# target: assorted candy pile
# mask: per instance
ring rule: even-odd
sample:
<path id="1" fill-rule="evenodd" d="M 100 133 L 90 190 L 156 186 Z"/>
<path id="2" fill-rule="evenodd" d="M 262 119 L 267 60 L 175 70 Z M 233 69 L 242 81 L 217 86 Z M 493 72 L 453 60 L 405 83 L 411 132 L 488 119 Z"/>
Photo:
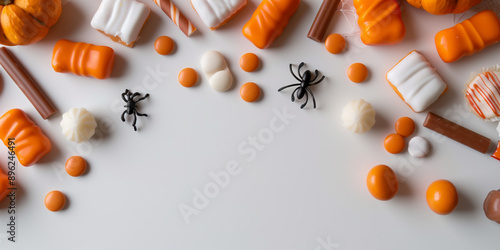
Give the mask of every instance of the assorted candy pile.
<path id="1" fill-rule="evenodd" d="M 386 79 L 396 94 L 415 112 L 424 112 L 448 90 L 447 84 L 422 54 L 415 50 L 410 52 L 387 72 Z M 32 1 L 32 6 L 17 6 L 15 0 L 2 2 L 0 43 L 7 46 L 32 44 L 42 39 L 56 22 L 61 14 L 61 0 Z M 435 47 L 441 59 L 447 63 L 454 62 L 465 56 L 469 56 L 500 40 L 500 19 L 492 10 L 483 10 L 465 21 L 437 33 L 435 37 Z M 128 47 L 133 47 L 151 14 L 150 6 L 136 0 L 102 0 L 90 23 L 93 28 L 116 42 Z M 406 33 L 399 2 L 395 0 L 352 0 L 357 13 L 361 41 L 368 46 L 393 45 L 402 41 Z M 109 78 L 114 68 L 115 54 L 113 48 L 62 39 L 54 45 L 51 63 L 55 72 L 74 74 L 103 80 Z M 51 150 L 51 142 L 38 126 L 21 109 L 12 109 L 0 117 L 0 138 L 8 148 L 14 138 L 15 154 L 22 166 L 30 166 L 34 164 Z M 247 23 L 242 28 L 242 34 L 259 49 L 266 49 L 280 36 L 300 6 L 300 0 L 262 0 Z M 495 122 L 500 121 L 500 66 L 495 65 L 488 68 L 480 69 L 469 79 L 464 96 L 472 112 L 485 121 Z M 0 49 L 0 64 L 32 103 L 44 120 L 58 112 L 46 94 L 38 87 L 38 83 L 27 72 L 6 46 Z M 383 142 L 388 153 L 397 154 L 407 149 L 411 156 L 420 158 L 429 155 L 431 147 L 429 141 L 420 136 L 409 138 L 414 132 L 416 125 L 410 117 L 402 117 L 395 123 L 395 133 L 388 135 Z M 192 7 L 209 30 L 216 30 L 229 21 L 247 5 L 248 0 L 191 0 Z M 345 38 L 338 34 L 330 34 L 324 39 L 328 28 L 341 0 L 324 0 L 307 35 L 313 41 L 324 43 L 327 51 L 333 54 L 341 54 L 347 44 Z M 487 153 L 490 146 L 491 140 L 430 112 L 423 126 L 483 153 Z M 311 102 L 314 109 L 317 105 L 313 92 L 313 86 L 322 82 L 326 77 L 317 70 L 307 70 L 304 62 L 297 64 L 295 71 L 293 63 L 289 65 L 290 73 L 298 82 L 281 87 L 278 91 L 289 89 L 291 93 L 291 101 L 302 100 L 301 109 Z M 70 141 L 78 143 L 87 141 L 94 135 L 97 124 L 92 113 L 84 108 L 73 108 L 62 115 L 61 127 L 63 135 Z M 217 51 L 207 51 L 201 58 L 202 76 L 216 92 L 225 92 L 233 86 L 233 75 L 223 55 Z M 350 101 L 343 109 L 341 119 L 345 128 L 355 133 L 365 133 L 371 130 L 375 123 L 376 112 L 372 105 L 362 99 Z M 399 187 L 397 176 L 391 168 L 385 165 L 377 165 L 369 171 L 366 182 L 369 192 L 378 200 L 390 200 L 396 195 Z M 431 210 L 438 214 L 450 214 L 458 204 L 458 194 L 454 185 L 448 180 L 437 180 L 429 185 L 426 195 L 427 202 Z M 452 1 L 406 0 L 412 5 L 433 14 L 462 13 L 482 1 Z M 170 0 L 153 0 L 156 4 L 188 38 L 197 30 Z M 122 121 L 133 117 L 132 127 L 137 131 L 136 120 L 147 115 L 138 111 L 140 101 L 146 99 L 150 94 L 126 91 L 121 94 L 125 109 L 120 117 Z M 487 218 L 500 223 L 500 191 L 491 191 L 484 203 L 484 210 Z M 69 175 L 75 177 L 82 175 L 87 169 L 86 160 L 79 156 L 73 156 L 67 160 L 65 168 Z M 250 103 L 261 99 L 261 89 L 256 83 L 248 82 L 241 86 L 240 95 L 243 100 Z M 59 191 L 52 191 L 45 197 L 45 205 L 49 211 L 58 211 L 64 208 L 66 199 L 64 194 Z M 347 73 L 350 80 L 355 83 L 361 83 L 367 79 L 370 70 L 362 63 L 355 63 L 350 66 Z M 193 68 L 185 68 L 178 73 L 178 82 L 187 88 L 195 86 L 201 78 Z M 154 48 L 159 55 L 170 55 L 175 49 L 176 44 L 170 37 L 161 36 L 154 42 Z M 251 52 L 240 57 L 240 68 L 246 72 L 255 72 L 261 65 L 259 57 Z M 10 186 L 5 175 L 0 170 L 0 200 L 5 197 Z M 500 143 L 492 158 L 500 160 Z M 17 20 L 13 17 L 17 14 L 23 17 Z"/>

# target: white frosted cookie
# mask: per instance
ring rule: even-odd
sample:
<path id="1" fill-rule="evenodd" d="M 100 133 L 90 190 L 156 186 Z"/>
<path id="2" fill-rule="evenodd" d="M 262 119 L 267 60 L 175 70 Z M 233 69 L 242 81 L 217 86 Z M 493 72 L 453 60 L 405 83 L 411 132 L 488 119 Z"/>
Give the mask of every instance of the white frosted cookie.
<path id="1" fill-rule="evenodd" d="M 359 133 L 361 134 L 371 130 L 375 123 L 375 117 L 376 113 L 371 104 L 362 99 L 357 100 L 352 100 L 343 108 L 343 112 L 341 118 L 343 122 L 343 127 L 355 133 Z"/>
<path id="2" fill-rule="evenodd" d="M 430 145 L 428 141 L 424 138 L 419 136 L 416 136 L 410 140 L 408 146 L 408 150 L 409 154 L 413 157 L 420 158 L 426 157 L 430 152 Z"/>
<path id="3" fill-rule="evenodd" d="M 213 30 L 214 30 L 221 26 L 225 23 L 243 8 L 247 4 L 247 0 L 191 0 L 191 4 L 194 9 L 198 14 L 206 26 Z"/>
<path id="4" fill-rule="evenodd" d="M 150 15 L 151 9 L 143 3 L 133 0 L 102 0 L 102 1 L 97 11 L 91 21 L 91 26 L 95 29 L 105 34 L 110 37 L 115 41 L 123 44 L 129 47 L 132 47 L 138 38 L 139 34 Z"/>
<path id="5" fill-rule="evenodd" d="M 472 77 L 469 82 L 465 91 L 465 95 L 470 108 L 476 115 L 485 120 L 492 121 L 500 121 L 500 65 L 483 69 Z"/>
<path id="6" fill-rule="evenodd" d="M 421 54 L 414 50 L 401 60 L 387 73 L 386 78 L 389 83 L 402 99 L 415 112 L 422 112 L 438 99 L 447 89 L 447 86 L 435 70 L 425 58 Z"/>
<path id="7" fill-rule="evenodd" d="M 62 130 L 63 135 L 69 140 L 78 143 L 87 141 L 94 135 L 97 124 L 93 115 L 88 111 L 84 108 L 71 108 L 69 111 L 63 114 L 61 123 L 60 123 Z"/>
<path id="8" fill-rule="evenodd" d="M 233 77 L 228 67 L 224 57 L 219 52 L 215 51 L 208 51 L 201 57 L 201 66 L 202 70 L 209 81 L 210 86 L 215 90 L 221 92 L 227 91 L 231 86 L 233 81 Z"/>

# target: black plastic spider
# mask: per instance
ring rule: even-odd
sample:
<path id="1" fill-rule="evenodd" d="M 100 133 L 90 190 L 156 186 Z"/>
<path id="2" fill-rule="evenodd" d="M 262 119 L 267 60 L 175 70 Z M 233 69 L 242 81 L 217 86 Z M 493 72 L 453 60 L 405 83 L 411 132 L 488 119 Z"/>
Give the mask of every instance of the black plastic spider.
<path id="1" fill-rule="evenodd" d="M 315 98 L 312 92 L 309 87 L 317 84 L 321 82 L 326 78 L 323 75 L 318 81 L 314 82 L 320 74 L 318 70 L 315 70 L 315 76 L 312 80 L 312 75 L 311 71 L 307 70 L 301 75 L 301 68 L 306 64 L 303 62 L 298 65 L 298 74 L 300 78 L 295 75 L 292 69 L 292 64 L 290 64 L 290 72 L 300 83 L 288 85 L 283 87 L 278 90 L 279 92 L 284 89 L 291 87 L 298 86 L 292 93 L 291 97 L 291 101 L 294 103 L 295 99 L 294 95 L 296 91 L 297 93 L 296 95 L 299 100 L 306 96 L 306 102 L 299 107 L 302 109 L 306 106 L 308 102 L 309 94 L 311 94 L 313 100 L 314 108 L 316 108 Z"/>
<path id="2" fill-rule="evenodd" d="M 137 119 L 137 116 L 145 116 L 147 117 L 149 115 L 140 113 L 135 109 L 138 107 L 137 103 L 149 97 L 149 94 L 147 94 L 143 97 L 136 100 L 133 99 L 138 96 L 140 97 L 141 94 L 137 92 L 133 93 L 126 89 L 124 93 L 121 94 L 122 98 L 126 103 L 127 104 L 123 106 L 127 109 L 122 113 L 121 118 L 122 121 L 125 122 L 125 114 L 130 115 L 134 115 L 134 120 L 132 126 L 134 127 L 134 131 L 137 131 L 136 123 Z"/>

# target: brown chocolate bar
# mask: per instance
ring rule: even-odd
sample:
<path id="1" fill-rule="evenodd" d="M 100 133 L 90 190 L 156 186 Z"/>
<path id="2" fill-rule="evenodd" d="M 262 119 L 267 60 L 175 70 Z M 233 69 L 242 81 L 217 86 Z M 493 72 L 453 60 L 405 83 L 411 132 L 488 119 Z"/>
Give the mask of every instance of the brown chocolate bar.
<path id="1" fill-rule="evenodd" d="M 341 0 L 324 0 L 317 14 L 308 34 L 307 37 L 318 42 L 322 42 L 327 29 L 333 17 L 338 5 Z"/>
<path id="2" fill-rule="evenodd" d="M 429 112 L 423 125 L 428 128 L 449 138 L 461 143 L 482 153 L 486 153 L 490 146 L 491 140 L 483 136 L 472 131 L 457 124 L 430 112 Z"/>
<path id="3" fill-rule="evenodd" d="M 0 47 L 0 63 L 5 70 L 10 76 L 33 105 L 42 117 L 44 119 L 46 119 L 57 112 L 55 107 L 38 85 L 25 70 L 23 67 L 10 51 L 7 47 Z"/>

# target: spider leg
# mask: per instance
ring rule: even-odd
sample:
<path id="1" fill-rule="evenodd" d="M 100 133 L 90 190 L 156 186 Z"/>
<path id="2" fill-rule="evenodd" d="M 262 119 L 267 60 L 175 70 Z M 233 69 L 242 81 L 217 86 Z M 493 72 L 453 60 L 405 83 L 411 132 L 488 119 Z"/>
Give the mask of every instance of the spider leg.
<path id="1" fill-rule="evenodd" d="M 137 111 L 135 111 L 138 116 L 142 116 L 149 117 L 147 116 L 149 115 L 140 113 Z"/>
<path id="2" fill-rule="evenodd" d="M 135 101 L 136 103 L 145 99 L 149 97 L 149 94 L 146 94 L 145 96 Z"/>
<path id="3" fill-rule="evenodd" d="M 285 86 L 279 89 L 278 90 L 279 93 L 280 91 L 289 87 L 298 86 L 301 84 L 299 83 L 297 84 L 293 84 Z"/>
<path id="4" fill-rule="evenodd" d="M 134 131 L 137 131 L 136 122 L 137 122 L 137 118 L 136 113 L 138 112 L 134 111 L 133 116 L 134 114 L 134 119 L 132 125 L 134 127 Z"/>
<path id="5" fill-rule="evenodd" d="M 307 90 L 309 88 L 306 88 L 306 92 L 305 93 L 306 99 L 305 103 L 304 103 L 299 107 L 302 109 L 307 105 L 309 97 Z"/>
<path id="6" fill-rule="evenodd" d="M 132 101 L 134 97 L 135 99 L 135 97 L 140 95 L 140 93 L 139 92 L 135 92 L 135 94 L 134 92 L 130 98 Z"/>
<path id="7" fill-rule="evenodd" d="M 325 76 L 324 76 L 317 81 L 317 82 L 309 84 L 310 86 L 315 85 L 321 82 L 325 79 Z"/>
<path id="8" fill-rule="evenodd" d="M 301 79 L 303 79 L 303 75 L 301 73 L 301 68 L 306 64 L 303 62 L 301 62 L 298 67 L 298 73 Z"/>
<path id="9" fill-rule="evenodd" d="M 301 79 L 297 77 L 294 73 L 292 69 L 292 64 L 289 65 L 291 74 L 296 78 L 294 79 L 297 79 L 300 83 L 301 81 Z"/>
<path id="10" fill-rule="evenodd" d="M 308 90 L 311 95 L 313 100 L 313 105 L 315 109 L 316 107 L 316 103 L 314 95 L 312 91 L 313 90 L 311 90 L 308 88 L 306 88 L 307 92 Z"/>
<path id="11" fill-rule="evenodd" d="M 126 93 L 127 95 L 128 90 L 127 88 L 125 92 L 121 94 L 123 101 L 127 102 L 126 98 L 125 97 Z"/>
<path id="12" fill-rule="evenodd" d="M 124 123 L 125 121 L 125 117 L 124 117 L 127 111 L 126 109 L 122 114 L 121 117 L 121 119 Z"/>
<path id="13" fill-rule="evenodd" d="M 294 94 L 298 91 L 300 87 L 298 87 L 292 92 L 291 97 L 291 101 L 294 102 L 295 100 Z"/>
<path id="14" fill-rule="evenodd" d="M 315 77 L 311 80 L 310 81 L 310 82 L 314 82 L 316 80 L 319 75 L 319 71 L 317 70 L 315 70 Z"/>

